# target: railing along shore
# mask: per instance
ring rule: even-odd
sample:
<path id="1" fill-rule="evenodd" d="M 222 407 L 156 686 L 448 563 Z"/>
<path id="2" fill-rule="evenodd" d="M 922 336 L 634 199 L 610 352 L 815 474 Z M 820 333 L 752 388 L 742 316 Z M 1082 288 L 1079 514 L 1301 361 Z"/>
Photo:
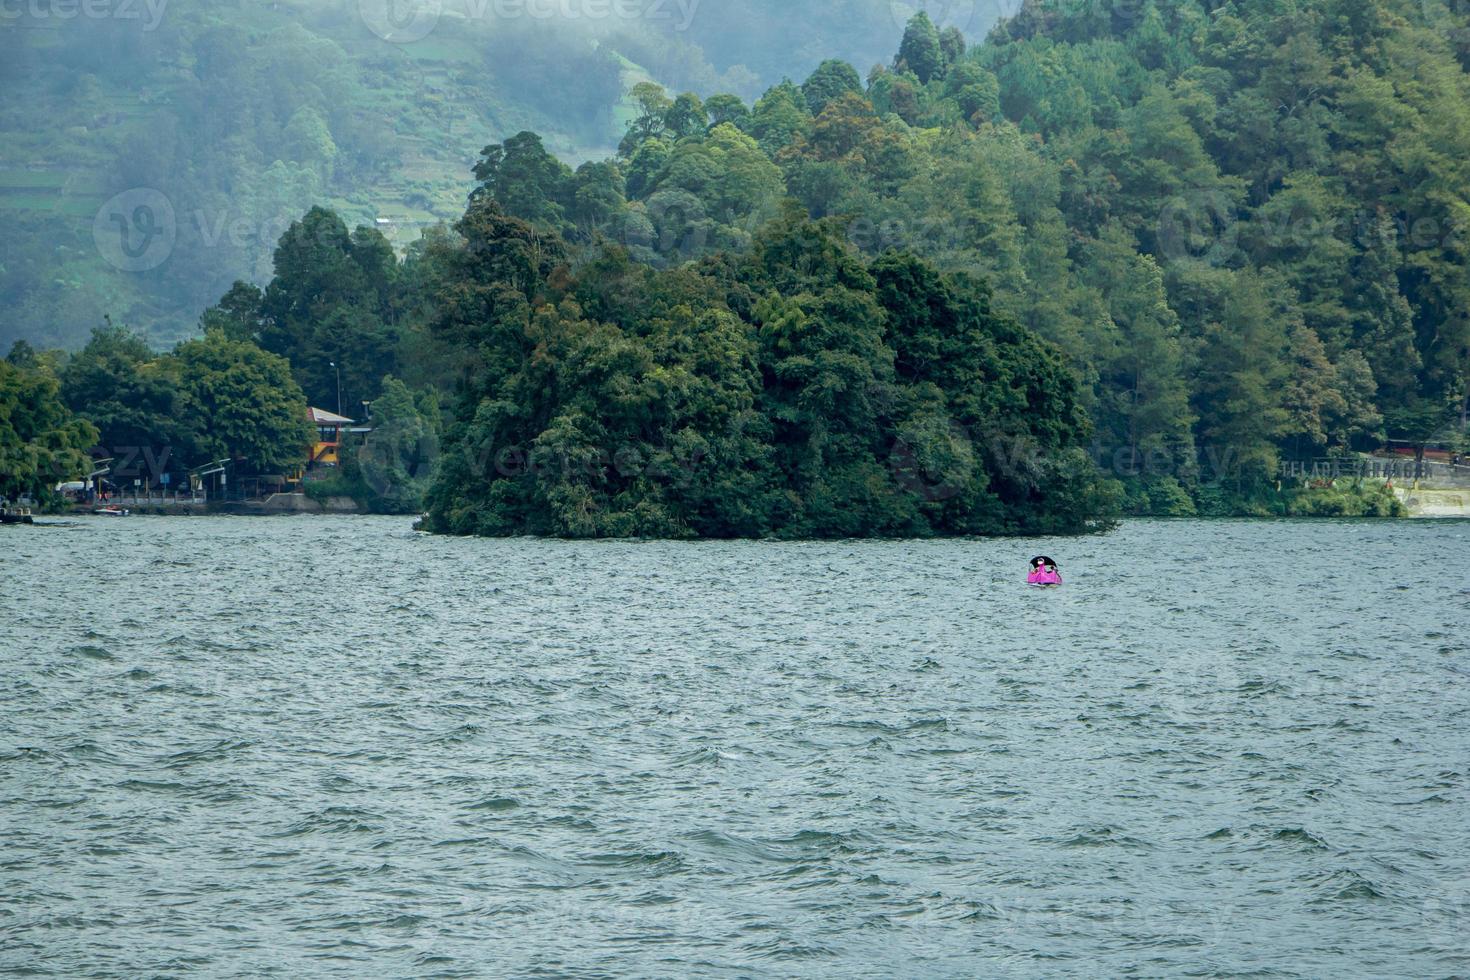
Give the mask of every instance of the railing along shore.
<path id="1" fill-rule="evenodd" d="M 1376 479 L 1406 481 L 1427 481 L 1442 482 L 1454 486 L 1470 486 L 1470 465 L 1448 463 L 1430 460 L 1388 459 L 1369 457 L 1335 457 L 1309 460 L 1290 460 L 1281 462 L 1280 475 L 1284 478 L 1315 479 Z"/>

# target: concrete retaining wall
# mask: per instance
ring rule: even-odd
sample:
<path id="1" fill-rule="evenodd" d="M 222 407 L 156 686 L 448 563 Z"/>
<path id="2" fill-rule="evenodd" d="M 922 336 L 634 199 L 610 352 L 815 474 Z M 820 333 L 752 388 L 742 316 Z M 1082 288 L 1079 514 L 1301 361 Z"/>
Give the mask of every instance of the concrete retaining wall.
<path id="1" fill-rule="evenodd" d="M 262 501 L 234 502 L 211 504 L 210 513 L 253 516 L 260 515 L 331 514 L 352 514 L 360 512 L 358 506 L 350 497 L 329 497 L 325 503 L 319 503 L 304 494 L 275 494 Z"/>

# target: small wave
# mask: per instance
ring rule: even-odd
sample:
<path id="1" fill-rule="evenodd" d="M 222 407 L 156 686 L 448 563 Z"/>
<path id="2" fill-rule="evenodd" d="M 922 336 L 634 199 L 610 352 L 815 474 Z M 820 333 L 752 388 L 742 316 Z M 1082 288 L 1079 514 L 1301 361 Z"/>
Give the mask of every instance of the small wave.
<path id="1" fill-rule="evenodd" d="M 608 853 L 584 855 L 579 857 L 579 864 L 588 867 L 608 867 L 638 869 L 655 869 L 671 871 L 685 867 L 685 859 L 680 853 L 673 851 L 637 852 Z"/>
<path id="2" fill-rule="evenodd" d="M 1418 800 L 1408 801 L 1400 801 L 1392 804 L 1396 806 L 1419 806 L 1427 804 L 1448 804 L 1453 802 L 1453 801 L 1437 793 Z"/>
<path id="3" fill-rule="evenodd" d="M 574 830 L 585 832 L 595 832 L 599 829 L 596 823 L 587 819 L 568 815 L 560 815 L 549 819 L 545 822 L 551 826 L 563 827 Z"/>
<path id="4" fill-rule="evenodd" d="M 976 901 L 964 901 L 959 904 L 959 909 L 951 916 L 962 922 L 973 922 L 1003 919 L 1005 914 L 998 907 L 988 903 Z"/>
<path id="5" fill-rule="evenodd" d="M 188 793 L 196 788 L 192 785 L 187 783 L 150 780 L 130 779 L 117 783 L 117 788 L 130 791 L 138 791 L 148 793 Z"/>
<path id="6" fill-rule="evenodd" d="M 159 762 L 167 769 L 181 769 L 200 763 L 208 763 L 218 761 L 236 752 L 249 748 L 253 743 L 242 740 L 223 739 L 196 748 L 177 752 L 163 757 Z"/>
<path id="7" fill-rule="evenodd" d="M 1284 685 L 1277 681 L 1271 680 L 1249 680 L 1235 688 L 1235 693 L 1252 698 L 1261 697 L 1284 692 L 1286 689 Z"/>
<path id="8" fill-rule="evenodd" d="M 96 742 L 89 740 L 82 740 L 64 747 L 60 750 L 61 754 L 72 758 L 96 761 L 110 760 L 113 756 L 111 752 L 103 748 Z"/>
<path id="9" fill-rule="evenodd" d="M 711 765 L 718 766 L 728 762 L 742 760 L 743 756 L 733 753 L 724 752 L 714 748 L 705 747 L 685 754 L 676 758 L 671 765 L 676 768 Z"/>
<path id="10" fill-rule="evenodd" d="M 786 859 L 801 858 L 817 855 L 828 857 L 861 853 L 865 839 L 862 835 L 854 833 L 847 834 L 827 831 L 804 830 L 786 838 L 763 841 L 764 846 L 787 851 Z"/>
<path id="11" fill-rule="evenodd" d="M 932 732 L 949 732 L 949 723 L 947 718 L 940 718 L 924 718 L 905 723 L 889 723 L 871 719 L 856 721 L 837 721 L 829 723 L 831 727 L 852 729 L 862 731 L 875 731 L 887 735 L 899 736 Z"/>
<path id="12" fill-rule="evenodd" d="M 835 958 L 838 954 L 832 948 L 820 944 L 804 943 L 782 936 L 757 943 L 745 945 L 752 956 L 758 959 L 791 960 L 805 960 Z"/>
<path id="13" fill-rule="evenodd" d="M 95 645 L 82 645 L 72 649 L 71 654 L 88 659 L 109 662 L 117 660 L 116 656 L 109 650 L 104 647 Z"/>
<path id="14" fill-rule="evenodd" d="M 781 862 L 786 858 L 780 853 L 753 840 L 714 830 L 701 830 L 684 837 L 688 842 L 714 855 L 735 855 L 764 862 Z"/>
<path id="15" fill-rule="evenodd" d="M 465 743 L 474 740 L 484 733 L 481 726 L 473 724 L 466 724 L 437 735 L 429 739 L 430 743 L 440 745 Z"/>
<path id="16" fill-rule="evenodd" d="M 1353 870 L 1346 870 L 1333 873 L 1321 881 L 1316 890 L 1322 893 L 1313 903 L 1320 904 L 1326 902 L 1344 902 L 1381 901 L 1387 899 L 1387 895 L 1365 876 Z"/>
<path id="17" fill-rule="evenodd" d="M 1055 844 L 1065 848 L 1122 846 L 1125 847 L 1150 847 L 1147 841 L 1126 834 L 1119 828 L 1112 826 L 1102 826 L 1073 832 L 1071 836 L 1064 837 L 1056 836 L 1038 838 L 1037 842 Z"/>
<path id="18" fill-rule="evenodd" d="M 382 829 L 375 821 L 375 815 L 357 808 L 329 807 L 319 812 L 308 816 L 289 825 L 285 829 L 265 836 L 278 839 L 290 838 L 320 834 L 336 835 L 341 834 L 358 834 L 376 832 Z"/>
<path id="19" fill-rule="evenodd" d="M 1328 843 L 1317 835 L 1303 828 L 1284 828 L 1279 830 L 1272 836 L 1272 840 L 1280 842 L 1300 845 L 1311 849 L 1330 850 Z"/>

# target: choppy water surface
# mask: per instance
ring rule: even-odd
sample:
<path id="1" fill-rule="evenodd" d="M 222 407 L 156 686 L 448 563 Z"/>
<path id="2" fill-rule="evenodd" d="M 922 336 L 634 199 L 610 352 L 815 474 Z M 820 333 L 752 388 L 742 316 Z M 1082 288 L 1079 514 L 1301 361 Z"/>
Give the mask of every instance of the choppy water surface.
<path id="1" fill-rule="evenodd" d="M 126 519 L 0 533 L 0 968 L 60 976 L 231 975 L 1071 975 L 1448 976 L 1470 972 L 1470 575 L 1470 525 L 1446 523 L 1133 523 L 1107 538 L 1034 542 L 614 544 L 431 539 L 392 519 Z M 1057 556 L 1069 584 L 1049 593 L 1019 585 L 1033 552 Z"/>

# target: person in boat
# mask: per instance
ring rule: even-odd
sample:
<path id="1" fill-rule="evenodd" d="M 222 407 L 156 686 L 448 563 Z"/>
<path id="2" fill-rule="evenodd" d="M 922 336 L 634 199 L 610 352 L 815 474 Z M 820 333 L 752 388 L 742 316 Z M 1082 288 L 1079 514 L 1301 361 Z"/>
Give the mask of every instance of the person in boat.
<path id="1" fill-rule="evenodd" d="M 1055 562 L 1047 556 L 1039 556 L 1032 559 L 1030 566 L 1031 570 L 1028 579 L 1028 584 L 1037 585 L 1059 585 L 1063 583 Z"/>

